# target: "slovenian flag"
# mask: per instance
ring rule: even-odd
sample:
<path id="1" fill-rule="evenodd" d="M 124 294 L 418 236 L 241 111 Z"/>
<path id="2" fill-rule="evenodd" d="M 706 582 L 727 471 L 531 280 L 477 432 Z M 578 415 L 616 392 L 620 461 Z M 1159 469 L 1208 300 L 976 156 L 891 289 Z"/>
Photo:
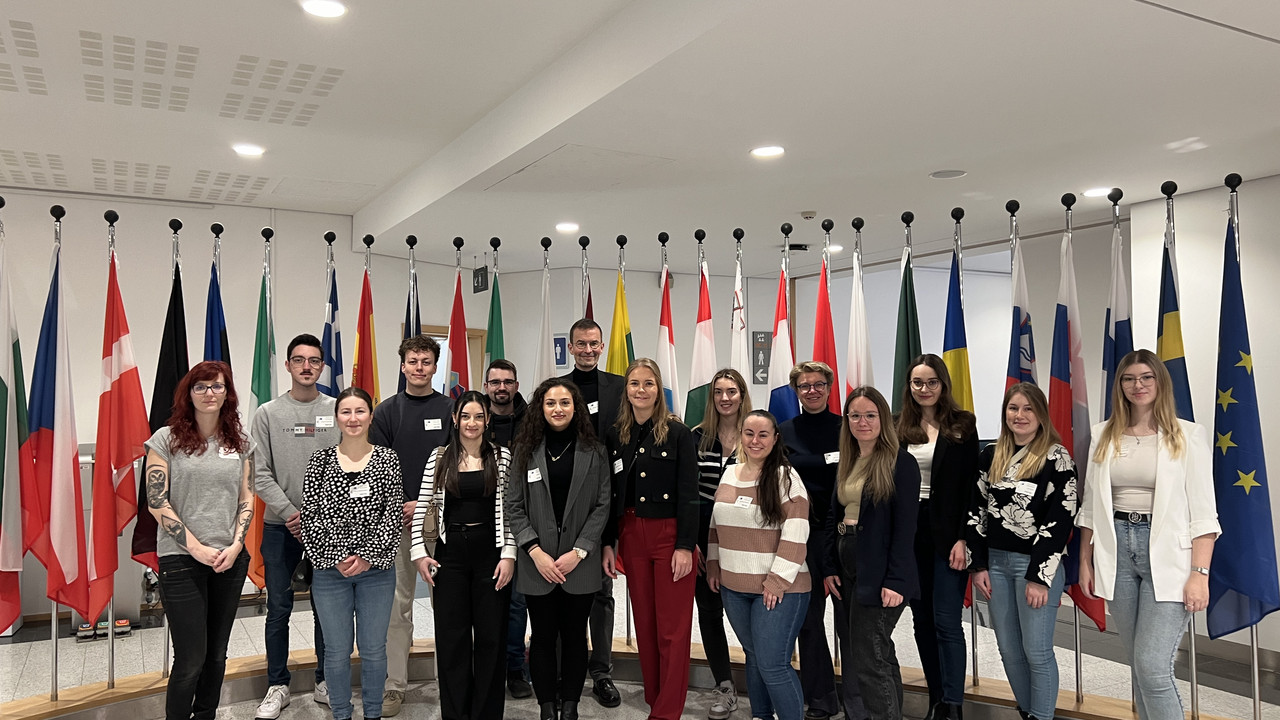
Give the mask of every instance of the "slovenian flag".
<path id="1" fill-rule="evenodd" d="M 462 271 L 460 267 L 456 270 L 455 289 L 448 330 L 447 346 L 448 350 L 448 375 L 447 394 L 455 400 L 470 388 L 467 335 L 462 289 Z"/>
<path id="2" fill-rule="evenodd" d="M 1122 238 L 1120 229 L 1117 224 L 1113 229 L 1111 252 L 1111 277 L 1108 304 L 1105 317 L 1102 370 L 1103 374 L 1103 397 L 1102 420 L 1109 419 L 1111 412 L 1112 391 L 1116 372 L 1120 360 L 1134 349 L 1130 313 L 1131 302 L 1128 286 L 1128 271 L 1123 258 Z"/>
<path id="3" fill-rule="evenodd" d="M 657 346 L 655 361 L 661 374 L 668 411 L 678 416 L 683 416 L 681 409 L 683 398 L 680 392 L 680 387 L 676 365 L 676 355 L 670 299 L 670 276 L 668 268 L 664 262 L 661 275 L 661 302 Z"/>
<path id="4" fill-rule="evenodd" d="M 700 278 L 699 299 L 693 346 L 693 353 L 690 377 L 690 390 L 686 399 L 684 418 L 686 425 L 693 427 L 702 422 L 711 393 L 711 381 L 718 369 L 716 359 L 711 304 L 709 293 L 709 272 L 705 259 L 700 266 Z"/>
<path id="5" fill-rule="evenodd" d="M 829 292 L 829 275 L 827 261 L 823 259 L 817 295 L 815 315 L 815 336 L 813 348 L 813 360 L 827 364 L 830 368 L 833 376 L 828 397 L 828 406 L 831 412 L 840 415 L 843 397 L 839 391 L 840 386 L 838 370 L 838 364 Z"/>
<path id="6" fill-rule="evenodd" d="M 1017 383 L 1026 382 L 1037 384 L 1035 365 L 1036 360 L 1031 316 L 1029 306 L 1029 296 L 1020 242 L 1015 242 L 1012 255 L 1012 320 L 1009 356 L 1007 371 L 1006 389 Z"/>
<path id="7" fill-rule="evenodd" d="M 1170 374 L 1178 418 L 1194 422 L 1194 417 L 1180 323 L 1180 300 L 1173 224 L 1167 220 L 1162 261 L 1157 342 L 1157 354 Z"/>
<path id="8" fill-rule="evenodd" d="M 951 393 L 954 400 L 961 408 L 970 412 L 974 409 L 962 294 L 961 293 L 959 255 L 953 251 L 944 329 L 943 350 L 943 360 L 951 380 Z"/>
<path id="9" fill-rule="evenodd" d="M 800 411 L 798 398 L 790 383 L 790 373 L 794 365 L 794 355 L 790 335 L 787 296 L 787 272 L 784 264 L 780 272 L 774 320 L 771 355 L 769 366 L 769 384 L 770 392 L 768 409 L 780 423 L 798 416 Z"/>

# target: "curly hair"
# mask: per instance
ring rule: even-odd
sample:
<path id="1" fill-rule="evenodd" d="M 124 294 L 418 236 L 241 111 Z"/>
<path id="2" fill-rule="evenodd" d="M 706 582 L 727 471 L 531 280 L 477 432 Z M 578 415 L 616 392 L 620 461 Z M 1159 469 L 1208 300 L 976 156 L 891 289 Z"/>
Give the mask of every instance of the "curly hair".
<path id="1" fill-rule="evenodd" d="M 220 375 L 225 386 L 225 400 L 220 410 L 216 434 L 221 447 L 243 452 L 248 448 L 248 442 L 243 432 L 238 412 L 238 396 L 235 390 L 230 364 L 219 361 L 204 361 L 192 368 L 182 379 L 175 390 L 171 414 L 167 424 L 171 431 L 170 452 L 180 452 L 190 455 L 202 455 L 207 447 L 206 439 L 197 427 L 194 404 L 191 399 L 193 388 L 197 383 L 216 381 Z"/>
<path id="2" fill-rule="evenodd" d="M 571 425 L 575 428 L 577 439 L 581 447 L 588 448 L 598 447 L 600 443 L 597 437 L 589 414 L 586 410 L 587 404 L 581 392 L 572 381 L 560 378 L 551 378 L 542 382 L 533 393 L 513 444 L 513 456 L 521 466 L 527 465 L 528 459 L 534 451 L 543 441 L 547 424 L 543 407 L 546 395 L 552 389 L 558 387 L 565 388 L 570 394 L 574 409 Z"/>

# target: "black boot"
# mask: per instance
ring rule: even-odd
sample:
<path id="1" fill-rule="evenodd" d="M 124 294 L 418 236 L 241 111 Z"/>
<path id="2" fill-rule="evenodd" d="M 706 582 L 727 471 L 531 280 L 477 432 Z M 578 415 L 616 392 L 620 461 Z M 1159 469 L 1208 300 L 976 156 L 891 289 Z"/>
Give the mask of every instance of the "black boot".
<path id="1" fill-rule="evenodd" d="M 941 702 L 936 703 L 930 703 L 928 710 L 922 720 L 938 720 L 938 713 Z"/>
<path id="2" fill-rule="evenodd" d="M 545 703 L 540 703 L 539 707 L 540 711 L 539 720 L 557 720 L 556 710 L 554 702 L 549 702 Z"/>
<path id="3" fill-rule="evenodd" d="M 578 707 L 579 702 L 575 700 L 564 700 L 562 706 L 560 716 L 560 720 L 579 720 Z"/>
<path id="4" fill-rule="evenodd" d="M 959 704 L 953 704 L 944 702 L 940 702 L 935 707 L 933 716 L 933 720 L 963 720 L 963 706 Z"/>

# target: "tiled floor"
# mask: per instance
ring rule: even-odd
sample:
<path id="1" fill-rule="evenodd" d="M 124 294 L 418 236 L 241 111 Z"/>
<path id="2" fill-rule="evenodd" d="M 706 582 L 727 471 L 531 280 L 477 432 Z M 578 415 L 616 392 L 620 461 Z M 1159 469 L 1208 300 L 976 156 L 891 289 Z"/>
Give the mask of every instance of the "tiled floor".
<path id="1" fill-rule="evenodd" d="M 0 703 L 49 691 L 50 645 L 47 641 L 0 644 Z M 107 641 L 79 644 L 69 638 L 59 641 L 59 686 L 64 688 L 106 680 Z M 138 629 L 132 637 L 116 642 L 116 668 L 117 678 L 162 668 L 162 629 Z M 1120 698 L 1130 698 L 1129 670 L 1126 665 L 1086 655 L 1083 664 L 1084 692 Z M 1251 699 L 1202 685 L 1200 692 L 1200 709 L 1204 713 L 1233 718 L 1251 717 Z M 263 655 L 264 615 L 237 619 L 230 641 L 229 656 Z M 978 628 L 979 677 L 1004 679 L 993 633 L 988 628 Z M 902 666 L 920 667 L 908 608 L 893 635 Z M 421 701 L 408 704 L 410 718 L 438 717 L 434 683 L 425 683 L 413 693 Z M 291 645 L 295 649 L 312 647 L 312 615 L 301 608 L 292 617 Z M 431 637 L 435 623 L 429 601 L 424 596 L 415 602 L 414 618 L 418 637 Z M 309 696 L 300 696 L 287 717 L 302 720 L 321 720 L 328 717 L 327 709 L 311 702 Z M 1070 649 L 1057 648 L 1062 689 L 1075 687 L 1074 655 Z M 634 700 L 624 705 L 625 713 L 609 715 L 617 720 L 630 720 L 644 712 L 638 685 L 627 685 L 623 692 Z M 691 690 L 686 717 L 704 717 L 709 700 L 706 691 Z M 614 584 L 617 599 L 616 636 L 625 637 L 625 581 Z M 221 709 L 218 718 L 253 718 L 256 703 L 241 703 Z M 520 718 L 536 715 L 536 705 L 529 701 L 509 703 L 507 717 Z M 584 717 L 603 716 L 593 701 L 585 700 L 582 707 Z M 1280 720 L 1280 707 L 1266 704 L 1263 716 Z M 1189 684 L 1179 681 L 1184 702 L 1189 703 Z M 739 642 L 725 623 L 731 644 Z M 973 642 L 969 624 L 964 625 L 968 642 Z M 695 642 L 700 636 L 695 612 Z M 750 717 L 740 710 L 736 717 Z"/>

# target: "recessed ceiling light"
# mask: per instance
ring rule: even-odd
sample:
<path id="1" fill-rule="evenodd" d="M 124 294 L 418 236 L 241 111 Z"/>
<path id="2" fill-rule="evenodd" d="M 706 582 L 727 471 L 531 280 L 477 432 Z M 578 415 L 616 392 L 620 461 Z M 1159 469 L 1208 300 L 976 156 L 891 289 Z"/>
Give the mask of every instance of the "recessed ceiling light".
<path id="1" fill-rule="evenodd" d="M 1110 187 L 1096 187 L 1083 192 L 1084 196 L 1089 198 L 1104 197 L 1110 193 L 1111 189 Z"/>
<path id="2" fill-rule="evenodd" d="M 559 233 L 573 233 L 579 231 L 579 224 L 572 222 L 561 222 L 556 225 L 555 228 Z"/>
<path id="3" fill-rule="evenodd" d="M 929 177 L 936 179 L 955 179 L 963 177 L 967 175 L 967 171 L 959 170 L 941 170 L 930 173 Z"/>
<path id="4" fill-rule="evenodd" d="M 838 253 L 844 250 L 842 245 L 838 244 L 831 244 L 829 247 L 829 253 Z"/>
<path id="5" fill-rule="evenodd" d="M 237 143 L 232 146 L 233 150 L 242 157 L 259 157 L 264 154 L 265 149 L 258 145 L 247 143 Z"/>
<path id="6" fill-rule="evenodd" d="M 336 18 L 345 14 L 347 10 L 346 6 L 342 3 L 335 0 L 304 0 L 301 4 L 304 11 L 315 16 L 325 18 Z"/>
<path id="7" fill-rule="evenodd" d="M 757 158 L 775 158 L 783 155 L 785 151 L 783 147 L 779 146 L 764 146 L 755 148 L 751 151 L 751 155 Z"/>

